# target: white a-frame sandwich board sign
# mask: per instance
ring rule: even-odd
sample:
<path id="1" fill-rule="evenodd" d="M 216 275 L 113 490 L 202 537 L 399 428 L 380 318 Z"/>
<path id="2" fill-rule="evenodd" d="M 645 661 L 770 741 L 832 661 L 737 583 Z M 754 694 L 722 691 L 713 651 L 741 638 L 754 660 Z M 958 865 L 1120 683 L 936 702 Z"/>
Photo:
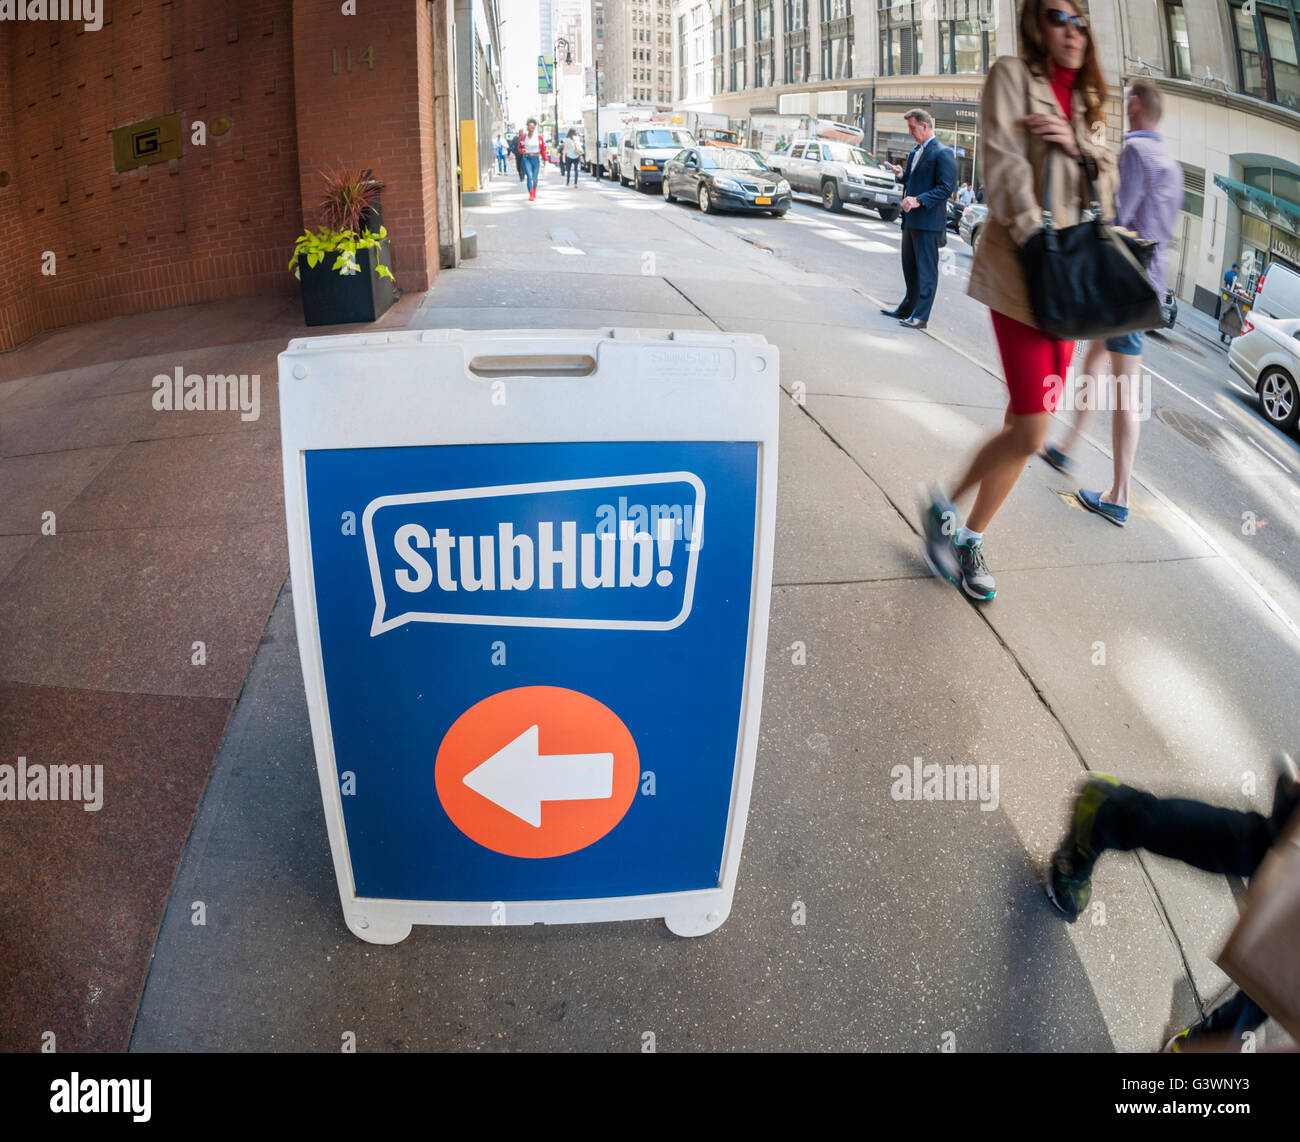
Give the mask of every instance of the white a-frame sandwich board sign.
<path id="1" fill-rule="evenodd" d="M 727 918 L 735 889 L 757 748 L 774 540 L 779 385 L 777 350 L 757 336 L 606 329 L 586 332 L 410 331 L 294 340 L 280 357 L 281 428 L 293 598 L 321 790 L 345 922 L 363 940 L 393 944 L 418 924 L 566 923 L 660 917 L 679 935 L 707 934 Z"/>

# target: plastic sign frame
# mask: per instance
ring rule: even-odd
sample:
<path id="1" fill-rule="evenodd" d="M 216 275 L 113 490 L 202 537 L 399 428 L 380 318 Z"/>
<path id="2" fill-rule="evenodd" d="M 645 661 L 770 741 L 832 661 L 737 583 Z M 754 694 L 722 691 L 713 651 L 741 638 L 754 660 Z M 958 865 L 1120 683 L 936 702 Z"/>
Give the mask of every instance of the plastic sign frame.
<path id="1" fill-rule="evenodd" d="M 326 823 L 345 922 L 354 934 L 370 943 L 393 944 L 407 937 L 413 925 L 530 925 L 662 918 L 678 936 L 704 935 L 722 925 L 731 910 L 740 863 L 758 744 L 770 601 L 776 514 L 779 360 L 776 348 L 757 335 L 604 328 L 592 331 L 490 330 L 415 330 L 295 339 L 279 357 L 279 387 L 286 518 L 296 627 Z M 359 896 L 356 891 L 328 701 L 307 503 L 307 453 L 318 450 L 395 449 L 446 445 L 733 442 L 755 443 L 758 463 L 746 651 L 728 811 L 716 888 L 578 899 L 416 900 Z M 359 518 L 356 542 L 364 542 Z M 370 631 L 370 612 L 361 617 Z"/>

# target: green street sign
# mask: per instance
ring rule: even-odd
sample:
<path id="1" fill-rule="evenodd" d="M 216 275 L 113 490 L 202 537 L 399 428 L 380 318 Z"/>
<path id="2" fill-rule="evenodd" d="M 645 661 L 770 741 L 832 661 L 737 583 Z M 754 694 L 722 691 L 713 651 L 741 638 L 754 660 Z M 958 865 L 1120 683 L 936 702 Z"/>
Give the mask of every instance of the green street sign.
<path id="1" fill-rule="evenodd" d="M 553 86 L 554 56 L 538 55 L 538 94 L 553 94 Z"/>

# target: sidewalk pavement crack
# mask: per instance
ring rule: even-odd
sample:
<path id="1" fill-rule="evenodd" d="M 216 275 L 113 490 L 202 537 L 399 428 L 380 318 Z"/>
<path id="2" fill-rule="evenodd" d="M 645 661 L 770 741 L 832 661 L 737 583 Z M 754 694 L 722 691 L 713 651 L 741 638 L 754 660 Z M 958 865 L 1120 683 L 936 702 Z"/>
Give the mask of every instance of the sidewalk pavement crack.
<path id="1" fill-rule="evenodd" d="M 727 331 L 714 319 L 708 314 L 691 298 L 669 278 L 665 276 L 663 280 L 702 316 L 712 324 L 717 331 L 722 332 Z"/>
<path id="2" fill-rule="evenodd" d="M 971 604 L 980 619 L 1028 684 L 1042 707 L 1057 726 L 1085 774 L 1093 772 L 1079 744 L 1065 722 L 1064 718 L 1029 672 L 1022 660 L 994 625 L 987 610 Z M 1164 928 L 1183 966 L 1184 976 L 1202 1014 L 1204 1009 L 1183 944 L 1175 931 L 1166 906 L 1146 864 L 1139 855 L 1138 864 L 1148 893 L 1153 901 L 1158 919 Z M 804 405 L 799 405 L 806 416 L 848 459 L 872 484 L 919 541 L 922 534 L 913 521 L 865 468 Z"/>

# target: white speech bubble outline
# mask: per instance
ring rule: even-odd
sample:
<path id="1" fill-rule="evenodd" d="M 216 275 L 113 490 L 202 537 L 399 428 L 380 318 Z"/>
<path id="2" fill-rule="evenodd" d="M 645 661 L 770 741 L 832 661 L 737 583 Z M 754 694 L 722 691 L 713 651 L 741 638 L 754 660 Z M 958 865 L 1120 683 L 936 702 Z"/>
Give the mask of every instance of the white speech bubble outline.
<path id="1" fill-rule="evenodd" d="M 671 630 L 682 624 L 690 615 L 703 529 L 705 490 L 703 482 L 694 473 L 678 472 L 632 475 L 485 487 L 379 497 L 368 504 L 363 513 L 363 530 L 376 605 L 370 633 L 373 637 L 411 622 L 433 622 L 482 625 L 620 630 Z M 473 615 L 409 611 L 385 619 L 386 602 L 372 525 L 373 514 L 381 508 L 394 505 L 496 497 L 599 488 L 619 488 L 671 482 L 689 482 L 696 494 L 691 540 L 687 545 L 688 565 L 682 610 L 671 620 L 612 620 L 517 616 Z"/>

